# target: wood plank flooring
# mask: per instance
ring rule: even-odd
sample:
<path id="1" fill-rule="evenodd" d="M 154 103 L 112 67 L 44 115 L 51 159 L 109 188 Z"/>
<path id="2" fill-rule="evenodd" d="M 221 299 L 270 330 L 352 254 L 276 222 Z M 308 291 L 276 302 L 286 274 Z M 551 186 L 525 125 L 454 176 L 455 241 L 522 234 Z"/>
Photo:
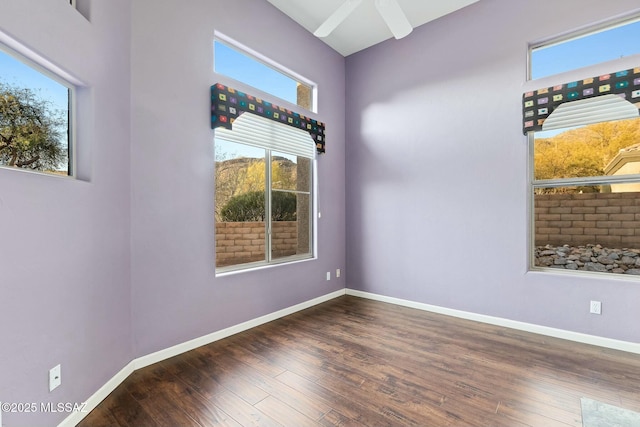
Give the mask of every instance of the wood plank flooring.
<path id="1" fill-rule="evenodd" d="M 345 296 L 136 371 L 80 423 L 78 427 L 213 426 L 367 426 L 582 427 L 580 398 L 585 397 L 640 412 L 640 356 L 463 320 L 349 296 Z"/>

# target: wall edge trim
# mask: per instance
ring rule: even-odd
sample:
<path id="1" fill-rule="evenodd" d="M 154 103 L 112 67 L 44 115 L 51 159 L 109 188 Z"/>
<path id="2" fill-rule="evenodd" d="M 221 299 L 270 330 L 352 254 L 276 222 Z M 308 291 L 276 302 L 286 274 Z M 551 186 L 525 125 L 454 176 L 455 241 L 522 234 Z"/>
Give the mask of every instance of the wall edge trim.
<path id="1" fill-rule="evenodd" d="M 345 293 L 348 295 L 392 304 L 450 316 L 503 327 L 562 339 L 630 353 L 640 354 L 640 344 L 632 342 L 612 339 L 539 325 L 502 318 L 443 307 L 376 294 L 347 288 Z"/>
<path id="2" fill-rule="evenodd" d="M 84 407 L 82 412 L 73 412 L 60 423 L 57 427 L 74 427 L 79 423 L 94 409 L 112 392 L 135 371 L 134 362 L 130 362 L 115 375 L 110 379 L 103 386 L 84 402 Z"/>
<path id="3" fill-rule="evenodd" d="M 228 337 L 272 321 L 303 310 L 341 296 L 345 295 L 345 290 L 343 289 L 338 291 L 318 297 L 272 313 L 238 324 L 192 340 L 143 356 L 134 360 L 136 370 L 194 349 Z"/>
<path id="4" fill-rule="evenodd" d="M 84 402 L 85 404 L 84 412 L 75 412 L 71 414 L 60 423 L 57 427 L 74 427 L 79 423 L 131 374 L 137 370 L 197 348 L 278 319 L 339 297 L 345 295 L 345 288 L 289 307 L 277 311 L 188 341 L 135 359 L 130 362 L 120 371 Z"/>

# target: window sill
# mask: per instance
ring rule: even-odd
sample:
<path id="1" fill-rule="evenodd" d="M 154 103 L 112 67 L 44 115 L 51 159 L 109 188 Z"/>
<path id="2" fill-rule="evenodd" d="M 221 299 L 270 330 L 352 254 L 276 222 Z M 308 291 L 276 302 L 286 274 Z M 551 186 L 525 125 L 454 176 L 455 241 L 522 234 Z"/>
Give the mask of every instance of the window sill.
<path id="1" fill-rule="evenodd" d="M 527 275 L 540 276 L 552 275 L 557 276 L 566 276 L 583 279 L 587 279 L 613 280 L 631 282 L 636 282 L 640 280 L 640 275 L 637 275 L 614 273 L 596 272 L 583 270 L 569 270 L 561 268 L 539 267 L 530 267 L 526 273 Z"/>
<path id="2" fill-rule="evenodd" d="M 55 179 L 73 180 L 77 180 L 75 176 L 71 175 L 67 175 L 45 172 L 36 170 L 10 166 L 0 165 L 1 170 L 15 171 L 21 173 L 39 176 L 51 177 Z"/>
<path id="3" fill-rule="evenodd" d="M 314 256 L 306 256 L 302 257 L 290 257 L 278 262 L 267 263 L 263 262 L 259 262 L 247 264 L 243 264 L 239 266 L 232 266 L 217 268 L 216 267 L 215 278 L 230 276 L 243 273 L 259 271 L 287 265 L 297 264 L 310 261 L 314 261 L 318 258 Z"/>

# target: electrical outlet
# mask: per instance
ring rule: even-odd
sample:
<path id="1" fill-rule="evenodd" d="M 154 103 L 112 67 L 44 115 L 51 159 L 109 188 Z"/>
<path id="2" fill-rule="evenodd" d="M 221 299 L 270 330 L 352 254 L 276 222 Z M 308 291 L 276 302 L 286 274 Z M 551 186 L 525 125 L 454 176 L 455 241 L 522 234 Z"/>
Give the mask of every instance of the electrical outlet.
<path id="1" fill-rule="evenodd" d="M 340 269 L 336 269 L 336 278 L 340 278 L 341 274 L 341 270 Z"/>
<path id="2" fill-rule="evenodd" d="M 58 365 L 49 370 L 49 388 L 50 392 L 54 390 L 56 388 L 61 385 L 61 367 L 62 366 Z"/>
<path id="3" fill-rule="evenodd" d="M 590 301 L 590 313 L 600 315 L 601 313 L 601 302 L 599 301 Z"/>
<path id="4" fill-rule="evenodd" d="M 331 280 L 331 274 L 332 273 L 328 272 L 326 274 L 326 280 L 329 281 Z"/>

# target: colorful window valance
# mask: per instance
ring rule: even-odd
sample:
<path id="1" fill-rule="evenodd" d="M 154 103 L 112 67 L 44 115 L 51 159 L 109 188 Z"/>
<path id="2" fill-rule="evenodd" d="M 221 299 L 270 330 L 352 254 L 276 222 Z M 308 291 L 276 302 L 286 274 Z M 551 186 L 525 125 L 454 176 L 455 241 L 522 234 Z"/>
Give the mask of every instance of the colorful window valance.
<path id="1" fill-rule="evenodd" d="M 580 100 L 611 94 L 618 95 L 640 109 L 640 67 L 577 81 L 524 93 L 523 98 L 523 131 L 525 135 L 529 132 L 542 130 L 543 124 L 550 114 L 563 103 Z"/>
<path id="2" fill-rule="evenodd" d="M 211 87 L 211 128 L 223 127 L 227 129 L 232 129 L 232 125 L 235 119 L 243 113 L 248 112 L 309 132 L 315 143 L 317 152 L 325 153 L 325 125 L 321 122 L 255 97 L 218 83 Z"/>

